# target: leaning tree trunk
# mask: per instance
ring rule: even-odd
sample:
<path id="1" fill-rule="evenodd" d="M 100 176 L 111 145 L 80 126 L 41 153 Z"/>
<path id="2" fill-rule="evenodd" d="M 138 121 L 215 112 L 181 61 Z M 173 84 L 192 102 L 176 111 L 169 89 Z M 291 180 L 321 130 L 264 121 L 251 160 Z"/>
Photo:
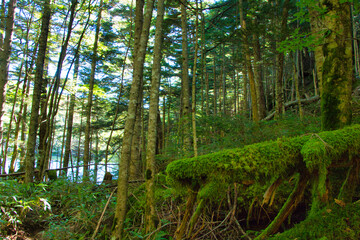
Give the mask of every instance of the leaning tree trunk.
<path id="1" fill-rule="evenodd" d="M 24 182 L 28 183 L 33 181 L 34 173 L 35 153 L 36 141 L 36 137 L 38 126 L 39 111 L 40 105 L 41 92 L 41 88 L 43 80 L 43 76 L 45 59 L 50 22 L 51 15 L 51 11 L 50 0 L 45 0 L 43 4 L 43 13 L 42 20 L 41 31 L 39 39 L 39 48 L 37 57 L 35 65 L 36 67 L 34 83 L 34 87 L 32 101 L 32 106 L 30 119 L 28 139 L 27 142 L 27 150 L 25 158 L 25 175 Z"/>

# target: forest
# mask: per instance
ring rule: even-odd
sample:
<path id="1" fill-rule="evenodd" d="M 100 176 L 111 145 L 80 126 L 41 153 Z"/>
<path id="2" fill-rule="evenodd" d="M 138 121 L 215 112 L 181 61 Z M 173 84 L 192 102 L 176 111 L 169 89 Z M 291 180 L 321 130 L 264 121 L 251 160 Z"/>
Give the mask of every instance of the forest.
<path id="1" fill-rule="evenodd" d="M 175 239 L 247 239 L 292 239 L 305 240 L 360 239 L 360 2 L 356 0 L 109 0 L 1 0 L 0 8 L 0 239 L 113 239 Z"/>

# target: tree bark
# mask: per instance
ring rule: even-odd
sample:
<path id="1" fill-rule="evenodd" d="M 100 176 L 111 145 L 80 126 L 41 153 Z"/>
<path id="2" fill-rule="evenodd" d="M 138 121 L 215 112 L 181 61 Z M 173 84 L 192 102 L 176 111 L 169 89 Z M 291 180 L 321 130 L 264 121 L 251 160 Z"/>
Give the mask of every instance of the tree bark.
<path id="1" fill-rule="evenodd" d="M 244 47 L 245 55 L 247 70 L 250 86 L 251 99 L 252 113 L 252 120 L 255 122 L 259 122 L 259 116 L 257 100 L 256 88 L 253 69 L 252 67 L 249 49 L 249 45 L 248 41 L 244 36 L 244 43 L 243 41 Z M 243 4 L 243 0 L 239 0 L 240 10 L 240 20 L 243 31 L 246 32 L 247 28 L 246 26 L 246 22 L 244 16 Z"/>
<path id="2" fill-rule="evenodd" d="M 137 105 L 142 83 L 142 75 L 148 40 L 154 2 L 153 0 L 148 0 L 146 3 L 144 15 L 144 22 L 142 26 L 142 29 L 138 47 L 135 56 L 133 68 L 133 80 L 131 86 L 127 117 L 125 125 L 123 141 L 121 153 L 121 159 L 119 165 L 118 190 L 117 197 L 117 202 L 115 212 L 115 227 L 112 235 L 114 239 L 121 239 L 123 234 L 124 224 L 126 217 L 127 208 L 126 208 L 128 189 L 129 169 L 129 165 L 131 157 L 131 146 L 136 117 Z"/>
<path id="3" fill-rule="evenodd" d="M 261 53 L 260 42 L 259 37 L 255 30 L 253 35 L 253 39 L 254 43 L 253 42 L 254 54 L 254 74 L 256 86 L 257 97 L 257 101 L 259 113 L 259 119 L 263 119 L 266 115 L 266 111 L 265 98 L 263 83 L 262 74 L 261 57 Z M 256 17 L 253 21 L 255 27 L 258 23 Z"/>
<path id="4" fill-rule="evenodd" d="M 62 173 L 62 175 L 66 176 L 67 174 L 67 169 L 69 163 L 71 152 L 71 144 L 73 125 L 74 114 L 75 106 L 76 97 L 75 99 L 75 93 L 72 92 L 70 96 L 69 111 L 68 119 L 67 123 L 67 127 L 65 144 L 64 161 L 62 166 L 66 168 Z M 78 53 L 75 57 L 74 71 L 73 78 L 73 87 L 76 86 L 76 82 L 78 77 L 79 65 L 79 55 Z"/>
<path id="5" fill-rule="evenodd" d="M 102 14 L 103 6 L 103 0 L 100 1 L 100 2 L 95 35 L 93 50 L 93 53 L 91 67 L 91 71 L 89 83 L 89 87 L 88 100 L 86 108 L 86 120 L 84 147 L 84 155 L 83 162 L 84 160 L 83 175 L 83 181 L 88 181 L 89 179 L 89 171 L 88 167 L 90 160 L 90 147 L 91 125 L 91 115 L 93 96 L 93 91 L 95 79 L 95 74 L 97 61 L 98 43 L 100 31 Z"/>
<path id="6" fill-rule="evenodd" d="M 159 105 L 159 88 L 161 75 L 162 43 L 163 38 L 162 29 L 164 14 L 164 0 L 158 0 L 157 5 L 157 16 L 155 30 L 156 28 L 155 36 L 155 40 L 153 56 L 152 75 L 152 79 L 150 93 L 149 123 L 148 126 L 148 136 L 146 156 L 145 185 L 146 183 L 146 196 L 145 217 L 146 233 L 151 232 L 155 227 L 156 214 L 155 207 L 155 194 L 154 189 L 156 168 L 155 170 L 155 158 L 157 146 L 158 111 Z"/>
<path id="7" fill-rule="evenodd" d="M 193 76 L 192 81 L 192 125 L 193 145 L 194 157 L 198 156 L 197 138 L 196 125 L 196 82 L 197 62 L 197 58 L 199 45 L 198 44 L 199 26 L 198 21 L 199 23 L 198 14 L 198 4 L 197 0 L 196 1 L 196 8 L 195 13 L 196 17 L 195 26 L 195 37 L 194 42 L 195 46 L 194 53 Z"/>
<path id="8" fill-rule="evenodd" d="M 188 68 L 189 70 L 188 61 L 188 53 L 187 22 L 186 1 L 181 1 L 181 18 L 182 40 L 182 73 L 181 84 L 182 88 L 181 92 L 182 98 L 182 104 L 181 108 L 182 114 L 181 119 L 182 123 L 182 134 L 184 138 L 183 144 L 183 148 L 185 152 L 189 151 L 191 149 L 190 116 L 190 98 Z"/>
<path id="9" fill-rule="evenodd" d="M 324 35 L 324 44 L 322 47 L 322 55 L 324 60 L 322 68 L 322 85 L 320 94 L 321 96 L 321 121 L 323 130 L 335 130 L 351 123 L 352 112 L 351 109 L 351 98 L 353 77 L 353 72 L 351 28 L 350 7 L 350 3 L 341 3 L 337 0 L 331 0 L 329 1 L 321 1 L 322 6 L 326 11 L 322 23 L 328 30 Z"/>
<path id="10" fill-rule="evenodd" d="M 8 3 L 7 14 L 4 26 L 5 28 L 5 37 L 1 32 L 0 53 L 0 145 L 4 144 L 3 143 L 3 119 L 5 103 L 6 95 L 6 87 L 8 79 L 9 63 L 10 63 L 11 47 L 12 37 L 14 22 L 15 10 L 16 0 L 10 0 Z M 4 172 L 5 170 L 5 164 L 6 160 L 2 155 L 0 160 Z M 4 10 L 5 8 L 4 4 L 3 6 Z"/>
<path id="11" fill-rule="evenodd" d="M 43 13 L 42 20 L 41 31 L 39 39 L 39 48 L 37 57 L 35 65 L 36 67 L 34 83 L 34 87 L 32 101 L 32 106 L 30 119 L 28 140 L 27 141 L 27 150 L 25 158 L 25 172 L 26 172 L 24 180 L 25 184 L 33 181 L 34 173 L 35 153 L 36 141 L 36 137 L 38 126 L 38 122 L 40 103 L 41 93 L 41 89 L 43 81 L 43 77 L 45 57 L 46 53 L 50 22 L 51 14 L 50 0 L 45 0 L 43 4 Z"/>
<path id="12" fill-rule="evenodd" d="M 276 102 L 275 106 L 276 112 L 275 117 L 279 117 L 285 113 L 284 100 L 285 102 L 284 93 L 283 79 L 284 77 L 284 57 L 285 59 L 284 53 L 280 52 L 278 52 L 276 56 L 277 60 L 276 59 L 277 67 L 276 89 L 275 94 L 276 92 Z M 289 0 L 285 0 L 284 3 L 282 13 L 282 20 L 280 26 L 280 33 L 279 42 L 284 41 L 286 37 L 285 34 L 287 26 L 288 12 L 289 4 Z"/>

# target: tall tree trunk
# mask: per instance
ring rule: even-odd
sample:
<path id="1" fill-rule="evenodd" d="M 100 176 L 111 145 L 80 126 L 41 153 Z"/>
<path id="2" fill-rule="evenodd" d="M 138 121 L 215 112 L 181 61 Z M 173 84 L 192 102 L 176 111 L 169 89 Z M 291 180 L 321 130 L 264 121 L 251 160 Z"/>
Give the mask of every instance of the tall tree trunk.
<path id="1" fill-rule="evenodd" d="M 3 173 L 6 173 L 5 168 L 7 157 L 8 150 L 11 132 L 12 127 L 12 123 L 15 117 L 15 109 L 18 96 L 18 93 L 20 85 L 23 66 L 24 62 L 22 61 L 20 68 L 19 76 L 15 91 L 15 94 L 13 102 L 12 110 L 11 110 L 9 126 L 7 130 L 7 134 L 5 146 L 4 150 L 2 167 L 3 169 Z M 11 160 L 10 165 L 10 169 L 14 164 Z M 12 169 L 14 168 L 13 166 Z"/>
<path id="2" fill-rule="evenodd" d="M 68 119 L 67 124 L 66 138 L 65 143 L 65 147 L 64 158 L 63 167 L 65 168 L 62 173 L 62 175 L 66 176 L 67 174 L 68 169 L 67 168 L 68 166 L 71 153 L 71 142 L 72 136 L 73 124 L 75 105 L 75 100 L 76 102 L 75 94 L 73 91 L 70 96 L 69 111 Z M 78 78 L 79 66 L 79 54 L 76 54 L 75 59 L 74 70 L 72 87 L 76 86 L 77 78 Z"/>
<path id="3" fill-rule="evenodd" d="M 16 0 L 10 0 L 8 3 L 7 14 L 4 26 L 5 28 L 5 35 L 3 38 L 3 34 L 1 31 L 0 52 L 0 146 L 3 142 L 3 119 L 5 103 L 6 93 L 6 86 L 8 79 L 8 73 L 10 60 L 11 50 L 11 45 L 13 29 L 14 22 L 15 10 Z M 4 173 L 5 171 L 5 164 L 6 160 L 2 155 L 0 161 L 2 163 Z M 4 11 L 6 6 L 3 5 Z"/>
<path id="4" fill-rule="evenodd" d="M 140 93 L 138 97 L 137 104 L 137 108 L 135 124 L 133 134 L 131 146 L 131 156 L 129 170 L 129 179 L 132 180 L 139 179 L 141 176 L 143 172 L 142 165 L 142 138 L 143 116 L 143 105 L 142 101 L 143 97 L 143 86 L 141 86 Z"/>
<path id="5" fill-rule="evenodd" d="M 113 133 L 115 128 L 115 124 L 119 114 L 120 108 L 120 102 L 122 95 L 124 83 L 124 78 L 126 67 L 126 62 L 131 45 L 132 40 L 133 36 L 132 31 L 133 27 L 132 12 L 131 10 L 130 16 L 131 20 L 130 27 L 130 35 L 126 51 L 124 58 L 122 69 L 120 86 L 119 87 L 119 93 L 118 97 L 116 110 L 115 115 L 113 120 L 109 138 L 106 145 L 105 156 L 105 174 L 107 171 L 109 149 Z M 133 9 L 133 0 L 131 4 L 131 9 Z M 141 5 L 144 3 L 140 1 L 139 1 Z M 142 11 L 141 12 L 140 14 L 142 15 Z M 142 6 L 141 6 L 141 10 L 142 10 Z"/>
<path id="6" fill-rule="evenodd" d="M 258 34 L 255 29 L 253 36 L 254 62 L 254 74 L 256 86 L 257 97 L 257 101 L 259 113 L 259 119 L 263 119 L 266 115 L 266 111 L 265 98 L 263 83 L 262 74 L 261 57 L 261 53 L 260 42 Z M 256 17 L 253 21 L 255 27 L 258 23 Z"/>
<path id="7" fill-rule="evenodd" d="M 295 86 L 296 98 L 298 102 L 299 112 L 300 121 L 301 120 L 303 120 L 304 116 L 302 107 L 301 103 L 301 99 L 299 87 L 299 69 L 300 71 L 299 64 L 299 59 L 298 55 L 299 51 L 296 51 L 295 58 L 294 68 Z"/>
<path id="8" fill-rule="evenodd" d="M 216 59 L 215 61 L 216 57 L 214 53 L 213 62 L 214 60 L 213 65 L 213 96 L 214 94 L 213 101 L 213 115 L 216 116 L 217 114 L 217 86 L 216 69 Z"/>
<path id="9" fill-rule="evenodd" d="M 90 147 L 91 125 L 91 115 L 93 96 L 93 91 L 95 79 L 95 75 L 96 67 L 98 56 L 97 57 L 98 47 L 98 43 L 100 31 L 102 14 L 103 6 L 103 0 L 100 1 L 100 2 L 95 35 L 94 43 L 93 48 L 93 53 L 91 67 L 91 71 L 89 83 L 89 87 L 88 100 L 86 108 L 86 118 L 85 139 L 84 143 L 83 174 L 83 181 L 88 181 L 89 179 L 89 165 L 88 167 L 90 160 Z"/>
<path id="10" fill-rule="evenodd" d="M 195 37 L 194 42 L 195 46 L 194 53 L 193 76 L 192 81 L 192 125 L 193 145 L 194 157 L 198 156 L 197 140 L 196 125 L 196 79 L 197 65 L 198 45 L 199 26 L 198 21 L 199 23 L 198 14 L 198 4 L 197 0 L 196 1 L 196 8 L 195 13 L 196 17 L 195 26 Z"/>
<path id="11" fill-rule="evenodd" d="M 322 33 L 324 38 L 322 49 L 322 54 L 318 53 L 315 57 L 318 63 L 324 60 L 321 68 L 316 71 L 321 71 L 322 80 L 321 85 L 321 121 L 323 130 L 333 130 L 342 127 L 351 123 L 351 98 L 353 75 L 352 40 L 351 41 L 352 31 L 351 26 L 350 7 L 350 3 L 342 3 L 338 0 L 332 0 L 328 1 L 320 1 L 320 6 L 325 12 L 323 18 L 317 19 L 321 21 L 318 24 L 329 31 Z"/>
<path id="12" fill-rule="evenodd" d="M 246 117 L 249 111 L 248 90 L 248 78 L 246 62 L 243 65 L 243 104 L 243 112 L 244 110 Z"/>
<path id="13" fill-rule="evenodd" d="M 275 117 L 279 117 L 285 113 L 284 101 L 284 87 L 283 83 L 284 73 L 284 57 L 285 59 L 284 53 L 281 52 L 276 54 L 277 60 L 277 68 L 276 89 L 276 105 L 275 110 L 276 108 L 276 112 Z M 282 13 L 282 20 L 280 26 L 280 35 L 279 40 L 280 42 L 285 40 L 286 36 L 285 34 L 287 26 L 288 12 L 289 4 L 289 0 L 285 0 L 284 3 Z"/>
<path id="14" fill-rule="evenodd" d="M 188 68 L 189 70 L 188 61 L 188 53 L 187 22 L 186 1 L 180 1 L 181 9 L 181 18 L 182 40 L 182 73 L 181 84 L 182 88 L 181 92 L 182 98 L 182 104 L 181 108 L 182 112 L 181 120 L 183 124 L 182 125 L 182 130 L 183 130 L 182 134 L 184 138 L 183 147 L 185 152 L 189 151 L 191 147 L 190 118 L 190 98 L 189 83 Z"/>
<path id="15" fill-rule="evenodd" d="M 256 88 L 253 69 L 252 67 L 249 49 L 249 45 L 248 40 L 244 37 L 243 36 L 244 42 L 243 41 L 244 46 L 245 56 L 248 75 L 249 79 L 250 87 L 251 98 L 252 114 L 252 120 L 255 122 L 259 122 L 259 114 L 257 100 Z M 247 30 L 246 23 L 244 16 L 243 4 L 243 0 L 239 0 L 240 10 L 240 21 L 243 30 L 245 34 Z"/>
<path id="16" fill-rule="evenodd" d="M 138 98 L 142 84 L 142 75 L 148 40 L 154 4 L 154 0 L 148 0 L 146 3 L 144 15 L 144 22 L 142 28 L 141 35 L 135 56 L 133 68 L 133 80 L 131 85 L 129 102 L 126 122 L 125 125 L 123 141 L 121 153 L 121 159 L 119 165 L 118 190 L 117 197 L 117 202 L 115 212 L 115 227 L 112 235 L 114 239 L 121 239 L 123 234 L 124 224 L 126 217 L 127 208 L 126 207 L 128 192 L 129 166 L 131 155 L 131 146 L 132 140 L 136 117 Z M 137 27 L 137 21 L 135 24 L 135 30 Z"/>
<path id="17" fill-rule="evenodd" d="M 155 184 L 155 158 L 157 146 L 157 134 L 159 99 L 159 88 L 161 75 L 162 43 L 163 38 L 162 29 L 164 14 L 164 0 L 158 0 L 157 5 L 157 13 L 154 51 L 153 56 L 152 75 L 152 79 L 150 93 L 149 123 L 148 126 L 148 136 L 146 156 L 146 168 L 145 172 L 146 194 L 145 219 L 146 227 L 146 233 L 148 233 L 154 229 L 155 227 L 156 214 L 155 209 L 154 182 Z"/>
<path id="18" fill-rule="evenodd" d="M 36 135 L 38 127 L 38 122 L 40 103 L 41 94 L 41 90 L 43 79 L 44 65 L 47 46 L 47 39 L 49 32 L 51 13 L 50 0 L 44 0 L 43 7 L 43 13 L 42 20 L 41 31 L 39 39 L 39 49 L 35 65 L 36 67 L 34 83 L 34 88 L 33 92 L 32 105 L 29 128 L 29 132 L 26 149 L 27 149 L 25 160 L 25 175 L 24 182 L 28 183 L 33 181 L 34 173 L 35 154 L 36 140 Z"/>

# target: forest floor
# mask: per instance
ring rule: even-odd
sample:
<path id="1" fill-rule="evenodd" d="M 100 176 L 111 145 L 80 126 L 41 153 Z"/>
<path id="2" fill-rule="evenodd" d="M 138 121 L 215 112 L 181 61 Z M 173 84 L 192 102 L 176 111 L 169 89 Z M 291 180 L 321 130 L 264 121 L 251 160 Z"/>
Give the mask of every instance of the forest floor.
<path id="1" fill-rule="evenodd" d="M 93 239 L 109 239 L 113 222 L 116 199 L 113 186 L 99 185 L 91 183 L 76 183 L 68 179 L 60 178 L 52 182 L 29 184 L 22 184 L 16 179 L 0 179 L 0 239 L 91 239 L 96 229 L 98 230 Z M 224 196 L 220 196 L 207 204 L 194 229 L 192 239 L 253 239 L 267 226 L 276 215 L 294 185 L 294 181 L 282 183 L 271 206 L 263 206 L 260 199 L 266 190 L 266 187 L 251 183 L 240 186 L 235 184 L 229 187 Z M 202 154 L 235 147 L 239 147 L 266 140 L 270 140 L 286 136 L 290 137 L 320 130 L 319 117 L 309 117 L 300 122 L 293 114 L 279 121 L 273 121 L 262 122 L 258 127 L 241 117 L 223 118 L 199 119 L 199 139 L 208 139 L 199 148 Z M 144 233 L 145 186 L 141 182 L 132 184 L 129 194 L 129 208 L 126 225 L 126 239 L 171 239 L 179 223 L 184 210 L 186 193 L 177 191 L 168 184 L 164 172 L 167 164 L 177 158 L 175 151 L 168 150 L 167 154 L 158 157 L 158 170 L 155 195 L 159 220 L 157 229 L 148 235 Z M 280 228 L 280 233 L 270 239 L 360 239 L 360 202 L 344 205 L 335 202 L 318 214 L 308 219 L 306 213 L 310 207 L 310 192 L 305 192 L 305 196 L 297 209 Z M 207 132 L 206 125 L 210 120 L 217 132 Z M 105 210 L 104 218 L 100 217 Z"/>

